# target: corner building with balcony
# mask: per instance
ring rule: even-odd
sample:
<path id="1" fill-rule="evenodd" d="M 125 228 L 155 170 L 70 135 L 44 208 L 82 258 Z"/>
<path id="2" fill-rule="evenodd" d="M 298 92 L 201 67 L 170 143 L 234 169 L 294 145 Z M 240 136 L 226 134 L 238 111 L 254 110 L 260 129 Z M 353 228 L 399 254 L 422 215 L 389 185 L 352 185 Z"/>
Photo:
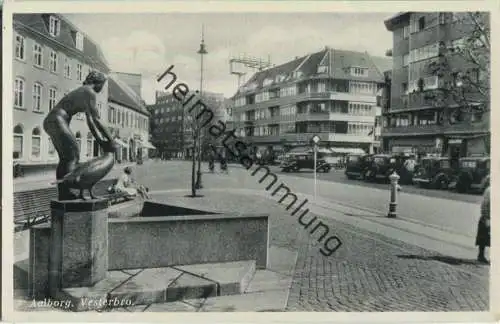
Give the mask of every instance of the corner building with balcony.
<path id="1" fill-rule="evenodd" d="M 374 145 L 374 132 L 377 94 L 384 81 L 383 71 L 391 64 L 390 58 L 372 57 L 367 53 L 333 49 L 326 46 L 324 50 L 301 57 L 280 65 L 256 73 L 240 88 L 233 98 L 232 119 L 236 134 L 258 150 L 272 149 L 277 152 L 284 151 L 294 147 L 309 145 L 311 139 L 315 134 L 321 138 L 321 146 L 329 147 L 342 153 L 347 153 L 355 149 L 362 149 L 367 152 L 372 152 Z"/>
<path id="2" fill-rule="evenodd" d="M 443 48 L 458 47 L 470 31 L 460 25 L 465 13 L 439 12 L 402 12 L 384 21 L 386 28 L 393 33 L 393 65 L 391 85 L 389 93 L 391 103 L 383 107 L 383 127 L 382 134 L 384 150 L 397 153 L 432 154 L 447 156 L 453 159 L 476 154 L 488 154 L 488 145 L 490 128 L 489 113 L 471 113 L 461 121 L 447 122 L 453 119 L 445 112 L 445 108 L 458 108 L 458 103 L 438 101 L 431 96 L 445 85 L 442 77 L 428 68 L 430 63 L 443 61 Z M 467 63 L 452 54 L 447 58 L 452 69 L 463 69 Z"/>

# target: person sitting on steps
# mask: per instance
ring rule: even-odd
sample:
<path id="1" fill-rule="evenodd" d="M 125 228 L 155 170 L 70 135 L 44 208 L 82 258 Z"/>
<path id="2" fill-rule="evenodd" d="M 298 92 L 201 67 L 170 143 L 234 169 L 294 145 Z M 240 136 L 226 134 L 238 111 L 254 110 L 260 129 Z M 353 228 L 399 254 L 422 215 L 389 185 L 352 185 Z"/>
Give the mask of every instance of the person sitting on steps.
<path id="1" fill-rule="evenodd" d="M 132 197 L 139 195 L 144 199 L 150 199 L 148 193 L 149 189 L 145 187 L 134 182 L 132 178 L 131 179 L 132 170 L 130 167 L 126 167 L 123 174 L 120 177 L 114 187 L 115 192 L 124 192 L 127 196 Z"/>

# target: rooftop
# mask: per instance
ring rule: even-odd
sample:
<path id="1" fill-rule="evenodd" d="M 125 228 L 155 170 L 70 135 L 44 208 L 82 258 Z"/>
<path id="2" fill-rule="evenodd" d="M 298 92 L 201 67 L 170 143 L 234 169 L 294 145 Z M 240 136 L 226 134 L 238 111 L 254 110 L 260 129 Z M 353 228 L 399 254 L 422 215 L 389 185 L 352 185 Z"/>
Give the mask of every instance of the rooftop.
<path id="1" fill-rule="evenodd" d="M 111 74 L 108 78 L 108 87 L 109 101 L 122 105 L 138 112 L 149 116 L 150 114 L 142 100 L 126 83 L 121 80 L 115 75 Z"/>
<path id="2" fill-rule="evenodd" d="M 394 27 L 400 23 L 405 20 L 408 20 L 410 13 L 411 12 L 400 12 L 396 14 L 385 20 L 384 23 L 387 29 L 387 30 L 392 31 L 394 30 Z"/>
<path id="3" fill-rule="evenodd" d="M 307 77 L 319 74 L 318 67 L 323 66 L 328 67 L 328 72 L 322 72 L 329 74 L 336 79 L 383 82 L 384 78 L 384 72 L 387 70 L 392 70 L 392 58 L 370 56 L 367 52 L 363 52 L 335 49 L 326 47 L 322 50 L 314 53 L 308 54 L 277 66 L 256 73 L 244 84 L 242 88 L 248 87 L 253 85 L 257 88 L 263 87 L 265 79 L 272 79 L 273 83 L 280 82 L 284 82 L 294 78 L 294 72 L 300 72 L 302 77 Z M 368 75 L 363 77 L 357 77 L 352 75 L 350 71 L 350 67 L 363 67 L 368 68 Z M 277 76 L 282 76 L 282 81 L 276 81 Z"/>
<path id="4" fill-rule="evenodd" d="M 97 66 L 102 72 L 109 73 L 109 65 L 99 46 L 94 41 L 62 15 L 54 13 L 34 13 L 26 14 L 13 14 L 14 27 L 20 27 L 30 31 L 36 35 L 41 36 L 55 44 L 65 47 L 68 51 L 77 56 L 80 55 L 80 59 L 93 67 Z M 49 34 L 49 21 L 51 16 L 55 16 L 59 18 L 61 22 L 59 35 L 54 37 Z M 76 31 L 80 33 L 84 36 L 83 52 L 77 49 L 75 35 Z"/>

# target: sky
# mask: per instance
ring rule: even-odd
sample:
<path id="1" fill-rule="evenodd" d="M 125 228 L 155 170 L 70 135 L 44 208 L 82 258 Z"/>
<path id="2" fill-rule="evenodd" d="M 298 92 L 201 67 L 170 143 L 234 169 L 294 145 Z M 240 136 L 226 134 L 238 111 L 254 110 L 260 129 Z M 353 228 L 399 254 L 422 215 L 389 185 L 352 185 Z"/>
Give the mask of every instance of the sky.
<path id="1" fill-rule="evenodd" d="M 392 34 L 386 30 L 383 21 L 395 13 L 323 13 L 200 13 L 151 14 L 147 13 L 133 14 L 64 14 L 67 18 L 100 46 L 112 70 L 119 72 L 138 73 L 142 74 L 142 98 L 149 104 L 154 103 L 155 90 L 161 90 L 164 85 L 156 82 L 156 77 L 162 74 L 170 65 L 174 65 L 173 71 L 177 76 L 179 81 L 185 82 L 192 89 L 198 89 L 200 82 L 200 56 L 197 52 L 200 45 L 202 25 L 204 26 L 205 43 L 208 54 L 204 55 L 204 74 L 203 91 L 219 92 L 230 98 L 236 91 L 238 83 L 238 76 L 230 74 L 229 61 L 230 57 L 245 55 L 266 59 L 270 56 L 271 64 L 280 65 L 295 58 L 322 50 L 325 46 L 347 50 L 368 51 L 371 55 L 384 56 L 387 49 L 392 48 Z M 248 70 L 246 80 L 255 72 Z"/>

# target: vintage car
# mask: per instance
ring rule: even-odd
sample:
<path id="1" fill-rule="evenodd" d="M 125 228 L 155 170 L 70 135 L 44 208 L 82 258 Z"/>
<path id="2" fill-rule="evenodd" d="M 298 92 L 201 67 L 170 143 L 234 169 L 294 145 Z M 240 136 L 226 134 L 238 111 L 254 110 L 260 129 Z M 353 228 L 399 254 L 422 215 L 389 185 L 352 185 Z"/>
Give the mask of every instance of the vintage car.
<path id="1" fill-rule="evenodd" d="M 464 193 L 472 191 L 482 193 L 490 184 L 490 157 L 465 157 L 458 160 L 459 162 L 458 170 L 454 179 L 450 186 L 451 188 L 455 188 L 458 192 Z"/>
<path id="2" fill-rule="evenodd" d="M 404 163 L 410 156 L 398 155 L 378 154 L 372 156 L 370 165 L 366 169 L 365 174 L 363 178 L 367 181 L 378 181 L 389 182 L 389 176 L 395 171 L 400 177 L 399 184 L 408 184 L 412 183 L 412 173 L 404 167 Z"/>
<path id="3" fill-rule="evenodd" d="M 454 176 L 454 171 L 451 166 L 450 158 L 446 157 L 426 157 L 421 159 L 420 163 L 416 166 L 415 171 L 413 177 L 413 183 L 419 186 L 425 187 L 429 187 L 435 189 L 447 189 Z"/>
<path id="4" fill-rule="evenodd" d="M 357 178 L 360 179 L 364 179 L 367 168 L 369 167 L 372 161 L 371 159 L 373 155 L 369 154 L 349 154 L 346 159 L 346 165 L 345 174 L 348 179 L 353 179 Z"/>
<path id="5" fill-rule="evenodd" d="M 301 169 L 310 169 L 314 170 L 314 158 L 313 154 L 309 153 L 294 153 L 292 154 L 288 154 L 280 166 L 281 167 L 281 171 L 286 172 L 297 172 Z M 331 166 L 322 158 L 316 158 L 316 170 L 320 172 L 330 172 Z"/>

